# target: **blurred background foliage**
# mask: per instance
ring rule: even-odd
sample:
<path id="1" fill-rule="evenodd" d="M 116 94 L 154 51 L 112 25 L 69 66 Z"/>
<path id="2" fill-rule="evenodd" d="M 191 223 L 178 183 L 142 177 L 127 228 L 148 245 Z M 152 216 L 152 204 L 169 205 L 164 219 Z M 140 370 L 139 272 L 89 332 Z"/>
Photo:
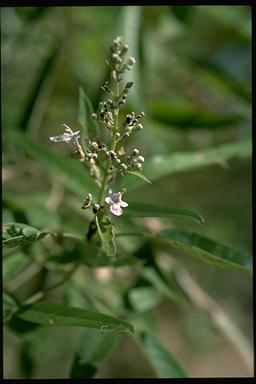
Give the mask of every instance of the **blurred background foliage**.
<path id="1" fill-rule="evenodd" d="M 129 148 L 141 147 L 145 160 L 180 153 L 177 164 L 166 164 L 165 169 L 150 185 L 144 184 L 127 192 L 130 201 L 150 202 L 165 206 L 188 208 L 200 213 L 205 219 L 205 225 L 172 219 L 136 219 L 137 223 L 154 231 L 162 228 L 178 226 L 212 238 L 232 248 L 251 253 L 252 245 L 251 164 L 251 11 L 249 6 L 97 6 L 91 7 L 7 7 L 1 9 L 2 74 L 3 182 L 3 222 L 20 222 L 42 229 L 70 232 L 82 236 L 91 218 L 80 209 L 84 195 L 68 176 L 64 180 L 45 152 L 41 154 L 40 149 L 51 149 L 63 162 L 64 170 L 70 155 L 68 146 L 49 143 L 49 136 L 60 134 L 63 121 L 78 130 L 78 87 L 82 86 L 95 107 L 103 96 L 100 87 L 108 76 L 105 62 L 110 44 L 115 36 L 122 35 L 129 46 L 131 55 L 137 59 L 135 69 L 128 75 L 136 82 L 129 99 L 128 110 L 145 111 L 145 129 L 129 140 Z M 137 268 L 127 267 L 116 268 L 88 268 L 77 276 L 83 295 L 69 284 L 51 294 L 52 301 L 58 301 L 85 308 L 91 307 L 91 301 L 100 310 L 118 314 L 125 302 L 137 315 L 135 322 L 146 322 L 148 328 L 157 332 L 167 348 L 178 357 L 192 377 L 252 376 L 251 351 L 246 363 L 232 343 L 219 331 L 202 308 L 182 306 L 158 292 L 147 306 L 143 298 L 131 297 L 131 290 L 141 278 Z M 71 362 L 83 331 L 79 328 L 70 329 L 38 327 L 31 331 L 19 333 L 15 327 L 4 331 L 4 378 L 64 378 L 68 376 Z M 242 271 L 222 268 L 204 263 L 180 252 L 174 259 L 181 263 L 197 282 L 232 318 L 251 347 L 252 334 L 252 280 Z M 36 292 L 47 281 L 55 281 L 54 273 L 39 264 L 46 257 L 63 257 L 76 252 L 75 243 L 65 242 L 62 254 L 58 245 L 46 239 L 23 248 L 6 251 L 4 269 L 4 285 L 21 300 Z M 129 335 L 123 334 L 112 354 L 99 365 L 96 377 L 155 377 L 142 354 Z M 152 249 L 136 237 L 122 239 L 121 245 L 132 252 L 155 253 L 168 274 L 171 270 L 172 264 L 165 250 Z M 207 164 L 203 162 L 205 150 L 223 147 L 223 151 Z M 129 228 L 129 222 L 114 220 L 120 227 Z M 235 149 L 231 155 L 224 145 L 234 145 Z M 189 155 L 195 151 L 197 161 L 191 161 Z M 147 167 L 147 177 L 151 178 L 151 169 Z M 106 309 L 106 301 L 112 304 Z"/>

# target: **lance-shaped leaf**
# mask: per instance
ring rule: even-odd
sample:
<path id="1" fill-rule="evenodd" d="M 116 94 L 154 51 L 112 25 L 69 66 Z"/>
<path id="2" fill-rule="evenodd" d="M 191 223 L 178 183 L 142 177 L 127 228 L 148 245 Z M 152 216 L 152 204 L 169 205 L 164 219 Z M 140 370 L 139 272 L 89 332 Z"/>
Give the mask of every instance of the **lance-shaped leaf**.
<path id="1" fill-rule="evenodd" d="M 191 219 L 203 225 L 204 221 L 202 216 L 192 211 L 185 209 L 176 208 L 162 207 L 152 204 L 137 202 L 129 202 L 129 206 L 126 209 L 125 213 L 134 217 L 171 217 L 184 218 Z"/>
<path id="2" fill-rule="evenodd" d="M 96 215 L 96 223 L 99 235 L 101 239 L 102 243 L 102 247 L 107 256 L 115 256 L 116 252 L 115 239 L 115 234 L 114 227 L 110 222 L 110 220 L 108 216 L 104 215 L 104 213 L 100 212 Z"/>
<path id="3" fill-rule="evenodd" d="M 167 155 L 158 155 L 147 160 L 143 166 L 143 174 L 152 181 L 164 176 L 179 172 L 191 170 L 211 165 L 218 164 L 222 166 L 227 166 L 227 160 L 233 157 L 246 158 L 251 156 L 252 150 L 252 144 L 250 139 L 242 141 L 221 145 L 217 147 L 207 148 L 202 150 L 187 152 L 177 152 Z M 126 177 L 122 179 L 117 187 L 120 191 L 122 187 L 129 188 L 129 190 L 140 187 L 143 183 L 143 181 L 128 174 Z"/>
<path id="4" fill-rule="evenodd" d="M 251 273 L 252 265 L 252 258 L 248 254 L 232 249 L 206 237 L 197 234 L 179 230 L 173 229 L 167 229 L 162 231 L 157 234 L 156 238 L 164 242 L 184 251 L 205 261 L 225 267 L 241 268 Z"/>
<path id="5" fill-rule="evenodd" d="M 201 109 L 195 109 L 184 105 L 180 106 L 173 105 L 167 102 L 157 101 L 153 101 L 149 107 L 150 114 L 153 119 L 163 122 L 167 124 L 184 128 L 206 128 L 204 127 L 215 129 L 218 127 L 225 127 L 229 125 L 233 124 L 239 121 L 241 117 L 233 114 L 231 115 L 211 113 Z"/>
<path id="6" fill-rule="evenodd" d="M 37 241 L 43 238 L 47 235 L 48 235 L 48 232 L 43 232 L 33 227 L 24 224 L 18 223 L 5 223 L 7 224 L 3 224 L 3 246 L 10 247 L 15 247 L 21 245 L 21 246 L 32 243 L 32 242 Z"/>
<path id="7" fill-rule="evenodd" d="M 96 185 L 86 169 L 81 163 L 73 159 L 62 157 L 64 156 L 59 155 L 41 143 L 17 131 L 10 134 L 12 142 L 16 145 L 24 149 L 25 152 L 34 159 L 48 172 L 68 189 L 80 197 L 84 196 L 87 192 L 96 193 L 97 189 Z"/>
<path id="8" fill-rule="evenodd" d="M 151 182 L 145 175 L 144 176 L 142 172 L 134 171 L 128 171 L 126 172 L 132 175 L 136 176 L 142 179 L 148 183 L 151 184 Z"/>
<path id="9" fill-rule="evenodd" d="M 183 378 L 188 377 L 187 373 L 174 355 L 156 338 L 148 332 L 141 332 L 139 335 L 139 341 L 143 351 L 149 360 L 158 378 Z"/>
<path id="10" fill-rule="evenodd" d="M 83 133 L 89 137 L 90 138 L 94 138 L 98 136 L 99 134 L 99 128 L 97 122 L 94 120 L 92 120 L 91 116 L 93 112 L 93 107 L 91 102 L 89 98 L 86 94 L 83 88 L 80 85 L 79 90 L 79 94 L 78 115 L 78 120 L 82 127 L 83 127 L 84 131 Z"/>
<path id="11" fill-rule="evenodd" d="M 16 316 L 26 321 L 27 321 L 43 325 L 56 326 L 75 326 L 93 328 L 98 328 L 103 334 L 116 333 L 124 331 L 129 331 L 134 332 L 134 327 L 129 323 L 124 321 L 102 313 L 68 306 L 61 304 L 42 302 L 38 302 L 28 306 L 24 306 L 22 310 Z"/>

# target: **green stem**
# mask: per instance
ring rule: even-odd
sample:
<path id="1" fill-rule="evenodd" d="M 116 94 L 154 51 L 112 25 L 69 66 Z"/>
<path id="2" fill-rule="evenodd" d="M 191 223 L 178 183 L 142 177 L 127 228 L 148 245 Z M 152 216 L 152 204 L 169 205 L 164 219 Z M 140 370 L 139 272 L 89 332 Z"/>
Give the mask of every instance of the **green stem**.
<path id="1" fill-rule="evenodd" d="M 110 174 L 110 168 L 113 160 L 109 158 L 107 165 L 104 175 L 101 188 L 100 190 L 98 203 L 101 204 L 107 187 Z M 118 127 L 119 107 L 117 107 L 114 111 L 115 118 L 115 122 L 112 139 L 110 150 L 115 151 L 116 146 L 117 142 L 117 137 Z M 119 83 L 118 81 L 116 82 L 115 97 L 116 101 L 118 100 L 119 96 Z"/>

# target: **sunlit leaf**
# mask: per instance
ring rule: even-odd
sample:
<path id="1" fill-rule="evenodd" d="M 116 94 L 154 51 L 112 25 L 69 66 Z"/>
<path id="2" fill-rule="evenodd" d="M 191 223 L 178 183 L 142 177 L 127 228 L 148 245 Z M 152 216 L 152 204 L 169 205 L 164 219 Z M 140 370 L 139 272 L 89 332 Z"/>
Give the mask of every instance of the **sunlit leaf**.
<path id="1" fill-rule="evenodd" d="M 163 207 L 152 204 L 143 203 L 139 202 L 129 202 L 129 206 L 126 208 L 125 213 L 134 217 L 171 217 L 184 218 L 191 219 L 203 225 L 204 221 L 201 215 L 189 210 L 185 209 L 177 208 Z"/>
<path id="2" fill-rule="evenodd" d="M 131 324 L 124 321 L 102 313 L 68 306 L 61 304 L 42 302 L 38 302 L 36 303 L 25 307 L 16 315 L 20 318 L 27 321 L 43 325 L 54 326 L 75 326 L 92 328 L 96 328 L 105 334 L 110 333 L 115 333 L 125 331 L 129 331 L 134 332 L 134 328 Z"/>
<path id="3" fill-rule="evenodd" d="M 153 157 L 145 162 L 143 169 L 144 174 L 152 181 L 164 176 L 179 172 L 191 170 L 215 164 L 226 166 L 227 160 L 234 157 L 245 158 L 250 157 L 252 152 L 252 144 L 250 139 L 242 141 L 226 144 L 202 150 L 190 152 L 176 152 L 169 155 L 158 155 Z M 124 181 L 120 181 L 120 188 L 125 187 L 130 189 L 140 187 L 143 183 L 143 181 L 127 175 Z"/>
<path id="4" fill-rule="evenodd" d="M 252 259 L 249 255 L 239 251 L 231 249 L 213 240 L 203 236 L 193 233 L 178 230 L 174 229 L 167 229 L 158 233 L 156 237 L 158 239 L 177 248 L 189 253 L 193 256 L 197 257 L 204 261 L 219 265 L 219 266 L 235 268 L 240 268 L 250 272 L 252 268 Z"/>

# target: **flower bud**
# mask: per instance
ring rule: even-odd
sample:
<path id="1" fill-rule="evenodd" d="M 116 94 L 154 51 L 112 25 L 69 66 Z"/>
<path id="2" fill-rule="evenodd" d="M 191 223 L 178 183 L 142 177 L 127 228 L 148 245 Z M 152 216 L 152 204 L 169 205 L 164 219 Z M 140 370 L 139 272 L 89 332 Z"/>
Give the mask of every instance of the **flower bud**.
<path id="1" fill-rule="evenodd" d="M 100 205 L 96 203 L 94 203 L 92 207 L 93 210 L 94 211 L 92 212 L 96 214 L 99 209 L 100 209 Z"/>
<path id="2" fill-rule="evenodd" d="M 113 40 L 113 44 L 114 43 L 118 45 L 122 44 L 123 42 L 123 37 L 122 36 L 118 36 Z"/>
<path id="3" fill-rule="evenodd" d="M 83 201 L 83 204 L 81 208 L 85 210 L 85 209 L 89 208 L 92 202 L 92 196 L 89 192 L 89 195 L 88 193 Z"/>
<path id="4" fill-rule="evenodd" d="M 137 129 L 135 130 L 142 130 L 143 129 L 143 125 L 140 123 L 138 124 L 137 124 L 135 128 Z"/>
<path id="5" fill-rule="evenodd" d="M 113 159 L 112 160 L 117 158 L 117 157 L 116 153 L 112 150 L 108 151 L 107 150 L 106 154 L 109 159 Z"/>
<path id="6" fill-rule="evenodd" d="M 136 62 L 136 61 L 133 57 L 129 57 L 127 61 L 127 65 L 129 66 L 133 66 Z"/>
<path id="7" fill-rule="evenodd" d="M 126 164 L 122 163 L 121 164 L 120 166 L 122 170 L 126 170 L 128 168 Z"/>
<path id="8" fill-rule="evenodd" d="M 98 119 L 97 118 L 97 114 L 96 113 L 92 113 L 91 118 L 94 120 Z"/>
<path id="9" fill-rule="evenodd" d="M 139 154 L 139 150 L 138 149 L 134 149 L 132 154 L 133 156 L 137 156 Z"/>
<path id="10" fill-rule="evenodd" d="M 112 58 L 113 62 L 117 63 L 121 63 L 122 61 L 121 57 L 116 53 L 114 53 L 113 55 L 112 53 Z"/>
<path id="11" fill-rule="evenodd" d="M 113 117 L 112 112 L 108 111 L 106 114 L 107 119 L 109 120 L 113 120 Z"/>
<path id="12" fill-rule="evenodd" d="M 136 160 L 136 162 L 140 163 L 144 163 L 144 157 L 142 156 L 138 156 Z"/>
<path id="13" fill-rule="evenodd" d="M 131 88 L 134 83 L 134 81 L 130 81 L 132 82 L 127 82 L 126 87 L 124 87 L 128 89 Z"/>

